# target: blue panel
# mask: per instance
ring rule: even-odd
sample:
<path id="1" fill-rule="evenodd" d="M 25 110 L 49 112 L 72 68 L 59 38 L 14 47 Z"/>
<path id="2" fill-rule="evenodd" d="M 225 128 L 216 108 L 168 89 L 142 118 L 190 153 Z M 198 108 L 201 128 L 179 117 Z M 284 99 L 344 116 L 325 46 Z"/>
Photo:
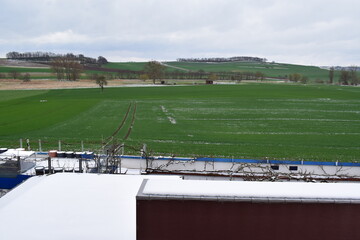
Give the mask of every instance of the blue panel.
<path id="1" fill-rule="evenodd" d="M 45 152 L 38 152 L 35 154 L 40 155 L 47 155 L 49 153 Z"/>
<path id="2" fill-rule="evenodd" d="M 233 159 L 221 158 L 209 158 L 208 162 L 209 161 L 218 162 L 233 162 Z"/>
<path id="3" fill-rule="evenodd" d="M 336 166 L 336 162 L 324 162 L 308 161 L 304 161 L 304 163 L 302 164 L 307 165 L 316 165 L 331 166 Z"/>
<path id="4" fill-rule="evenodd" d="M 142 157 L 140 156 L 122 156 L 122 158 L 135 159 L 142 159 Z M 120 157 L 120 156 L 119 155 L 119 157 Z"/>
<path id="5" fill-rule="evenodd" d="M 266 164 L 267 162 L 267 160 L 262 160 L 246 159 L 234 159 L 233 162 L 242 163 L 262 163 Z"/>
<path id="6" fill-rule="evenodd" d="M 360 163 L 354 163 L 344 162 L 340 162 L 339 161 L 338 166 L 354 166 L 359 167 L 360 165 Z"/>
<path id="7" fill-rule="evenodd" d="M 156 159 L 159 160 L 165 160 L 170 161 L 168 160 L 183 161 L 190 161 L 195 159 L 189 158 L 184 158 L 170 157 L 163 157 L 161 158 Z"/>
<path id="8" fill-rule="evenodd" d="M 233 162 L 233 159 L 219 158 L 198 158 L 194 160 L 197 161 L 201 161 L 216 162 Z"/>
<path id="9" fill-rule="evenodd" d="M 81 158 L 88 159 L 94 159 L 94 155 L 92 154 L 81 154 Z"/>
<path id="10" fill-rule="evenodd" d="M 31 177 L 30 175 L 18 175 L 14 178 L 0 178 L 0 188 L 5 189 L 11 189 L 15 187 L 19 184 Z"/>

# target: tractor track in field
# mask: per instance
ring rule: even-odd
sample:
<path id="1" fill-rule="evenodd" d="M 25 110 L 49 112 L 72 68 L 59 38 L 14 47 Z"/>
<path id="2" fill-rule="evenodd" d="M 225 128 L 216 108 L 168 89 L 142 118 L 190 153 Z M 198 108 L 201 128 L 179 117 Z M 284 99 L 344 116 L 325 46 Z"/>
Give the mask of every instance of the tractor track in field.
<path id="1" fill-rule="evenodd" d="M 123 119 L 120 124 L 117 128 L 112 134 L 112 135 L 108 137 L 105 141 L 107 143 L 104 145 L 108 145 L 114 138 L 119 132 L 123 127 L 127 121 L 128 118 L 131 111 L 131 107 L 133 109 L 132 112 L 132 116 L 131 123 L 128 129 L 126 134 L 123 139 L 123 141 L 127 140 L 130 135 L 133 128 L 135 122 L 135 118 L 136 114 L 137 106 L 136 102 L 132 103 L 130 103 L 124 116 Z"/>
<path id="2" fill-rule="evenodd" d="M 113 133 L 111 136 L 106 139 L 106 143 L 107 142 L 112 138 L 121 130 L 125 123 L 128 117 L 132 104 L 131 102 L 128 107 L 127 111 L 122 121 L 118 127 Z"/>
<path id="3" fill-rule="evenodd" d="M 131 124 L 126 135 L 125 136 L 123 140 L 125 141 L 130 135 L 133 128 L 135 121 L 135 117 L 136 115 L 137 105 L 135 101 L 132 115 L 132 119 Z"/>

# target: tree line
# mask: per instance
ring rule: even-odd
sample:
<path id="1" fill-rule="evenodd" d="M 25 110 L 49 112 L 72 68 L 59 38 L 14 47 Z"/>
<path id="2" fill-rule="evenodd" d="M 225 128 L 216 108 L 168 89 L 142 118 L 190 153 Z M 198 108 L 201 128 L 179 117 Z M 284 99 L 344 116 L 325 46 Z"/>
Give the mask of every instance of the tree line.
<path id="1" fill-rule="evenodd" d="M 355 86 L 360 84 L 360 79 L 357 74 L 357 72 L 359 68 L 355 66 L 351 67 L 342 68 L 337 74 L 338 74 L 337 82 L 334 81 L 336 81 L 335 77 L 336 69 L 335 67 L 330 67 L 329 71 L 328 80 L 316 79 L 315 82 L 318 83 L 323 83 L 332 84 L 336 83 L 340 85 L 353 85 Z M 293 82 L 297 83 L 297 82 L 305 84 L 309 81 L 308 77 L 298 73 L 294 73 L 287 76 L 286 75 L 283 79 Z"/>
<path id="2" fill-rule="evenodd" d="M 218 72 L 206 72 L 202 70 L 198 70 L 200 71 L 183 72 L 179 71 L 170 72 L 166 72 L 164 73 L 164 77 L 168 79 L 205 79 L 203 80 L 209 79 L 210 75 L 214 75 L 218 76 L 216 80 L 235 80 L 239 81 L 244 80 L 264 80 L 266 76 L 265 75 L 264 73 L 258 72 L 248 72 L 250 71 L 242 72 L 236 72 L 238 73 L 222 71 Z"/>
<path id="3" fill-rule="evenodd" d="M 83 65 L 77 61 L 75 61 L 71 58 L 63 57 L 59 58 L 55 58 L 51 63 L 51 67 L 52 71 L 56 74 L 57 79 L 60 80 L 75 81 L 80 78 L 81 73 L 83 70 Z"/>
<path id="4" fill-rule="evenodd" d="M 358 67 L 354 66 L 351 67 L 345 68 L 343 68 L 340 72 L 339 83 L 343 85 L 356 85 L 360 84 L 360 80 L 357 74 Z M 329 78 L 331 83 L 333 82 L 334 74 L 334 67 L 331 67 L 329 73 Z"/>
<path id="5" fill-rule="evenodd" d="M 224 71 L 220 72 L 205 72 L 204 70 L 184 72 L 179 70 L 171 71 L 166 71 L 166 67 L 159 62 L 155 61 L 151 61 L 145 64 L 144 70 L 140 71 L 136 71 L 115 69 L 102 68 L 96 67 L 85 67 L 86 70 L 100 71 L 107 72 L 106 75 L 108 79 L 137 79 L 146 80 L 150 79 L 154 82 L 157 80 L 166 79 L 189 80 L 208 80 L 212 76 L 216 75 L 216 80 L 234 80 L 238 81 L 245 80 L 264 80 L 266 77 L 264 73 L 257 71 L 259 72 L 228 72 Z M 90 77 L 94 79 L 93 74 L 90 74 Z"/>
<path id="6" fill-rule="evenodd" d="M 102 65 L 108 63 L 107 59 L 105 57 L 101 56 L 100 55 L 97 59 L 95 58 L 87 57 L 82 54 L 78 54 L 78 55 L 72 53 L 62 54 L 57 54 L 50 52 L 26 52 L 22 53 L 16 52 L 13 51 L 6 54 L 6 58 L 8 59 L 17 60 L 28 61 L 44 63 L 49 63 L 55 60 L 64 58 L 68 59 L 72 59 L 73 61 L 77 61 L 81 64 L 86 65 Z"/>
<path id="7" fill-rule="evenodd" d="M 265 58 L 254 57 L 244 56 L 234 56 L 236 57 L 224 58 L 178 58 L 177 61 L 180 62 L 258 62 L 262 63 L 267 62 L 267 59 Z"/>
<path id="8" fill-rule="evenodd" d="M 220 72 L 206 72 L 203 70 L 185 72 L 180 70 L 170 71 L 166 71 L 166 67 L 158 61 L 151 61 L 147 63 L 142 71 L 123 70 L 99 67 L 99 65 L 107 63 L 107 59 L 99 55 L 98 59 L 86 60 L 91 59 L 81 55 L 75 55 L 70 53 L 64 55 L 47 52 L 41 52 L 23 53 L 11 52 L 6 55 L 8 59 L 30 60 L 34 61 L 43 59 L 51 60 L 48 62 L 52 70 L 58 80 L 76 81 L 80 78 L 81 74 L 84 70 L 92 70 L 104 73 L 97 76 L 87 76 L 96 81 L 102 89 L 107 84 L 106 79 L 141 79 L 143 80 L 152 79 L 154 84 L 158 80 L 164 79 L 205 80 L 232 80 L 236 81 L 249 80 L 264 80 L 267 76 L 260 71 L 254 72 L 228 72 L 224 71 Z M 342 70 L 336 74 L 339 76 L 337 83 L 343 85 L 356 85 L 360 84 L 360 80 L 357 74 L 358 67 L 357 66 L 342 68 Z M 298 82 L 303 84 L 308 83 L 309 79 L 307 76 L 298 73 L 294 73 L 289 75 L 283 76 L 284 81 Z M 318 83 L 327 83 L 332 84 L 334 83 L 336 68 L 332 66 L 329 70 L 329 80 L 314 80 Z M 25 81 L 30 81 L 30 74 L 21 75 L 17 71 L 13 71 L 8 74 L 12 79 L 22 79 Z M 250 58 L 255 59 L 252 57 L 235 57 L 227 59 L 233 60 L 246 59 Z M 102 64 L 85 64 L 90 62 Z M 217 59 L 213 58 L 214 61 L 225 61 Z M 0 73 L 0 78 L 5 77 L 4 75 Z M 205 61 L 209 61 L 209 59 L 201 59 Z"/>
<path id="9" fill-rule="evenodd" d="M 308 77 L 298 73 L 292 73 L 294 74 L 290 74 L 288 78 L 289 81 L 297 83 L 299 82 L 300 83 L 306 84 L 308 81 L 309 80 Z"/>
<path id="10" fill-rule="evenodd" d="M 31 80 L 31 76 L 30 73 L 26 73 L 22 74 L 19 72 L 15 70 L 13 70 L 7 73 L 8 74 L 2 73 L 0 73 L 0 79 L 8 77 L 14 79 L 14 80 L 16 79 L 23 80 L 25 82 L 29 82 Z"/>

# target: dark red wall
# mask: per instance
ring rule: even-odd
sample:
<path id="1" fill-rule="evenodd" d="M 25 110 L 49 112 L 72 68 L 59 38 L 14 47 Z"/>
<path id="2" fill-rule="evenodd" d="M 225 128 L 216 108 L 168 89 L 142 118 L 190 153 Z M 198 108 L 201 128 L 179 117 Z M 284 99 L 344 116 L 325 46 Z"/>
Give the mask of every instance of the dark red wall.
<path id="1" fill-rule="evenodd" d="M 349 240 L 360 240 L 360 205 L 358 204 L 290 203 L 258 203 L 236 202 L 197 201 L 189 200 L 181 201 L 173 200 L 137 200 L 137 240 L 168 240 L 211 239 L 272 240 Z"/>

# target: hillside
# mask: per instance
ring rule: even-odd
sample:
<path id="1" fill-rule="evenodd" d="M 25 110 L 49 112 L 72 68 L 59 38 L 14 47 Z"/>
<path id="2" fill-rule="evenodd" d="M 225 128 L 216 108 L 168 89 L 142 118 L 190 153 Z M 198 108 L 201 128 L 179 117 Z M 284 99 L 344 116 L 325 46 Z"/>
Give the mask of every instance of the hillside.
<path id="1" fill-rule="evenodd" d="M 197 72 L 201 71 L 208 72 L 228 72 L 232 73 L 251 72 L 259 72 L 264 73 L 266 77 L 273 78 L 284 78 L 294 73 L 298 73 L 308 77 L 312 81 L 320 80 L 327 81 L 329 77 L 329 71 L 325 69 L 321 69 L 320 67 L 279 63 L 268 63 L 246 62 L 235 62 L 215 63 L 193 62 L 181 62 L 172 61 L 163 63 L 166 67 L 166 71 L 171 72 L 179 71 L 182 72 L 190 72 L 188 71 Z M 139 71 L 143 69 L 145 62 L 113 62 L 105 65 L 103 67 L 123 70 Z M 336 74 L 335 79 L 339 78 Z"/>
<path id="2" fill-rule="evenodd" d="M 329 70 L 319 68 L 321 67 L 279 63 L 245 62 L 222 62 L 218 63 L 194 62 L 182 62 L 171 61 L 167 62 L 163 62 L 166 72 L 171 73 L 179 72 L 186 73 L 192 72 L 219 73 L 234 74 L 239 73 L 250 72 L 254 73 L 259 72 L 264 74 L 266 78 L 286 78 L 291 74 L 298 73 L 309 78 L 310 82 L 319 82 L 328 80 Z M 96 73 L 112 75 L 112 78 L 126 78 L 133 79 L 137 78 L 140 73 L 144 68 L 146 62 L 110 62 L 92 70 L 86 69 L 80 78 L 85 79 L 91 74 Z M 54 77 L 48 65 L 32 63 L 21 61 L 11 61 L 0 59 L 0 78 L 11 78 L 8 76 L 11 71 L 17 71 L 21 73 L 30 73 L 33 79 L 53 79 Z M 335 81 L 337 81 L 340 72 L 335 72 Z M 133 75 L 125 74 L 127 71 L 132 72 Z"/>
<path id="3" fill-rule="evenodd" d="M 220 72 L 224 71 L 229 72 L 260 72 L 264 73 L 267 77 L 276 78 L 280 77 L 281 78 L 289 75 L 294 73 L 298 73 L 308 77 L 312 80 L 320 79 L 323 80 L 328 80 L 328 71 L 315 66 L 309 66 L 289 64 L 277 63 L 267 63 L 245 62 L 239 62 L 217 63 L 200 63 L 192 62 L 194 63 L 182 62 L 167 62 L 168 65 L 182 68 L 187 69 L 193 71 L 197 71 L 202 70 L 206 72 Z"/>

